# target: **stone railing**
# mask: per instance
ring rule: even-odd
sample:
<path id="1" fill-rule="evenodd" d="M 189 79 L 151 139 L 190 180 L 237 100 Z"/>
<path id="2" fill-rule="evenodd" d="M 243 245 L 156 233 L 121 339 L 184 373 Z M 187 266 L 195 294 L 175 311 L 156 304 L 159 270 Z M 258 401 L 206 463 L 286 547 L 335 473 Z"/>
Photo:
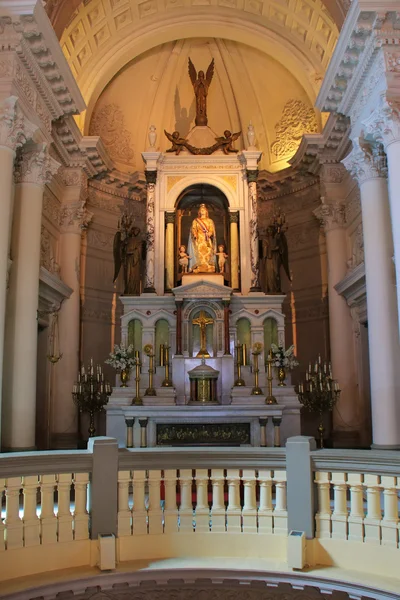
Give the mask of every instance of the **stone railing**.
<path id="1" fill-rule="evenodd" d="M 310 438 L 289 438 L 286 448 L 237 447 L 233 448 L 182 448 L 118 449 L 116 441 L 107 437 L 91 440 L 87 451 L 49 452 L 0 455 L 0 495 L 2 509 L 0 523 L 0 581 L 62 568 L 102 564 L 99 535 L 114 536 L 112 542 L 119 562 L 184 557 L 241 557 L 270 559 L 291 566 L 288 551 L 291 530 L 305 532 L 307 538 L 304 561 L 311 569 L 315 565 L 334 566 L 372 575 L 394 577 L 399 558 L 399 512 L 400 456 L 397 452 L 375 451 L 315 450 L 315 442 Z"/>

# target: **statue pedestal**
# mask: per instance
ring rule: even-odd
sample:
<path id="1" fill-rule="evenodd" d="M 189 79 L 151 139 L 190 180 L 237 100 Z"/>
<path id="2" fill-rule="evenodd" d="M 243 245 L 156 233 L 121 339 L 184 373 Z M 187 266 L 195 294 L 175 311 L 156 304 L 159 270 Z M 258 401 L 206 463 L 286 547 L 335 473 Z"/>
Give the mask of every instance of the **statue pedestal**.
<path id="1" fill-rule="evenodd" d="M 196 274 L 192 273 L 184 274 L 182 276 L 182 286 L 203 282 L 213 283 L 217 285 L 224 286 L 224 278 L 223 274 L 215 273 L 209 273 L 203 272 L 205 273 L 200 273 Z"/>

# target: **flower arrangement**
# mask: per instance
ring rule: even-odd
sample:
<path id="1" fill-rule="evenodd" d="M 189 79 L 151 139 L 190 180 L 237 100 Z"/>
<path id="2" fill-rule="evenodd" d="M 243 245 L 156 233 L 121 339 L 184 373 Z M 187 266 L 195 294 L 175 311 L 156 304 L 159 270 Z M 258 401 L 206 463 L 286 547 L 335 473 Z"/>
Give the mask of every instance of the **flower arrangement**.
<path id="1" fill-rule="evenodd" d="M 110 353 L 109 358 L 104 362 L 114 367 L 118 371 L 129 370 L 136 365 L 136 360 L 133 354 L 134 350 L 132 344 L 127 347 L 123 344 L 119 346 L 114 344 L 114 351 Z"/>
<path id="2" fill-rule="evenodd" d="M 299 363 L 296 358 L 294 354 L 294 345 L 291 345 L 286 351 L 282 346 L 278 346 L 274 344 L 271 344 L 271 348 L 273 361 L 273 366 L 276 368 L 284 368 L 290 370 L 296 367 Z"/>

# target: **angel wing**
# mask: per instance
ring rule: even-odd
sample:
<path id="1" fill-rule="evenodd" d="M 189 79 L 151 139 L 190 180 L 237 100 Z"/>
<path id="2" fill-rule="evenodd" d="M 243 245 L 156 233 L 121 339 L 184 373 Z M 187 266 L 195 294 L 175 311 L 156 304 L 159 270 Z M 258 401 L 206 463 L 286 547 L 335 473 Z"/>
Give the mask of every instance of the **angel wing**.
<path id="1" fill-rule="evenodd" d="M 169 141 L 174 144 L 175 142 L 174 137 L 173 139 L 172 134 L 168 133 L 165 129 L 164 132 Z"/>
<path id="2" fill-rule="evenodd" d="M 290 282 L 292 280 L 291 277 L 289 266 L 288 246 L 287 241 L 286 235 L 282 232 L 280 236 L 280 247 L 281 245 L 280 251 L 281 259 L 284 270 Z"/>
<path id="3" fill-rule="evenodd" d="M 114 265 L 114 274 L 113 283 L 115 282 L 119 274 L 121 268 L 122 262 L 122 251 L 121 231 L 117 231 L 114 237 L 113 247 Z"/>
<path id="4" fill-rule="evenodd" d="M 240 130 L 239 132 L 233 133 L 231 136 L 231 141 L 233 142 L 237 140 L 240 136 L 242 132 Z"/>
<path id="5" fill-rule="evenodd" d="M 214 60 L 213 58 L 210 64 L 207 69 L 206 76 L 206 81 L 208 85 L 208 87 L 211 83 L 213 77 L 214 71 Z"/>
<path id="6" fill-rule="evenodd" d="M 197 79 L 197 73 L 195 68 L 189 56 L 188 63 L 188 70 L 191 81 L 193 85 L 194 85 Z"/>

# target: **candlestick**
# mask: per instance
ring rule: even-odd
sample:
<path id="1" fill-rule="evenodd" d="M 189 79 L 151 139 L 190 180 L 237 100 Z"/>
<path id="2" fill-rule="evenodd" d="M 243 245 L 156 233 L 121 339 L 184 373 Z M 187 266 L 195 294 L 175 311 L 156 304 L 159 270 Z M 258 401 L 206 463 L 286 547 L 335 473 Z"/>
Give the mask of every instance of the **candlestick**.
<path id="1" fill-rule="evenodd" d="M 166 345 L 164 345 L 164 356 L 165 376 L 164 380 L 162 383 L 162 387 L 172 387 L 173 385 L 172 381 L 170 378 L 169 356 L 169 352 L 170 346 Z"/>
<path id="2" fill-rule="evenodd" d="M 104 382 L 104 377 L 102 376 L 103 383 L 100 383 L 99 373 L 101 372 L 101 367 L 98 365 L 94 368 L 93 359 L 91 359 L 88 367 L 88 371 L 86 372 L 83 364 L 78 372 L 77 381 L 73 384 L 72 391 L 73 400 L 81 413 L 88 412 L 90 421 L 88 431 L 89 437 L 93 437 L 95 433 L 94 418 L 95 414 L 102 411 L 104 407 L 108 402 L 111 391 L 111 387 L 108 382 Z"/>
<path id="3" fill-rule="evenodd" d="M 139 351 L 135 351 L 135 375 L 136 373 L 135 380 L 136 392 L 135 396 L 132 401 L 132 405 L 142 405 L 143 403 L 141 398 L 140 397 L 140 371 L 141 365 L 139 355 Z"/>
<path id="4" fill-rule="evenodd" d="M 151 344 L 147 344 L 144 348 L 144 352 L 149 358 L 149 367 L 148 371 L 149 375 L 149 385 L 145 392 L 145 396 L 157 396 L 156 390 L 154 389 L 153 384 L 154 363 L 154 359 L 153 348 Z"/>
<path id="5" fill-rule="evenodd" d="M 243 357 L 243 348 L 242 344 L 238 343 L 235 348 L 236 348 L 236 358 L 237 374 L 237 378 L 234 384 L 236 386 L 245 386 L 245 381 L 242 379 L 241 374 L 241 369 Z"/>
<path id="6" fill-rule="evenodd" d="M 272 384 L 273 380 L 272 369 L 273 357 L 272 350 L 270 349 L 268 354 L 267 363 L 267 372 L 268 394 L 265 401 L 266 405 L 272 405 L 277 404 L 277 401 L 272 392 Z"/>

